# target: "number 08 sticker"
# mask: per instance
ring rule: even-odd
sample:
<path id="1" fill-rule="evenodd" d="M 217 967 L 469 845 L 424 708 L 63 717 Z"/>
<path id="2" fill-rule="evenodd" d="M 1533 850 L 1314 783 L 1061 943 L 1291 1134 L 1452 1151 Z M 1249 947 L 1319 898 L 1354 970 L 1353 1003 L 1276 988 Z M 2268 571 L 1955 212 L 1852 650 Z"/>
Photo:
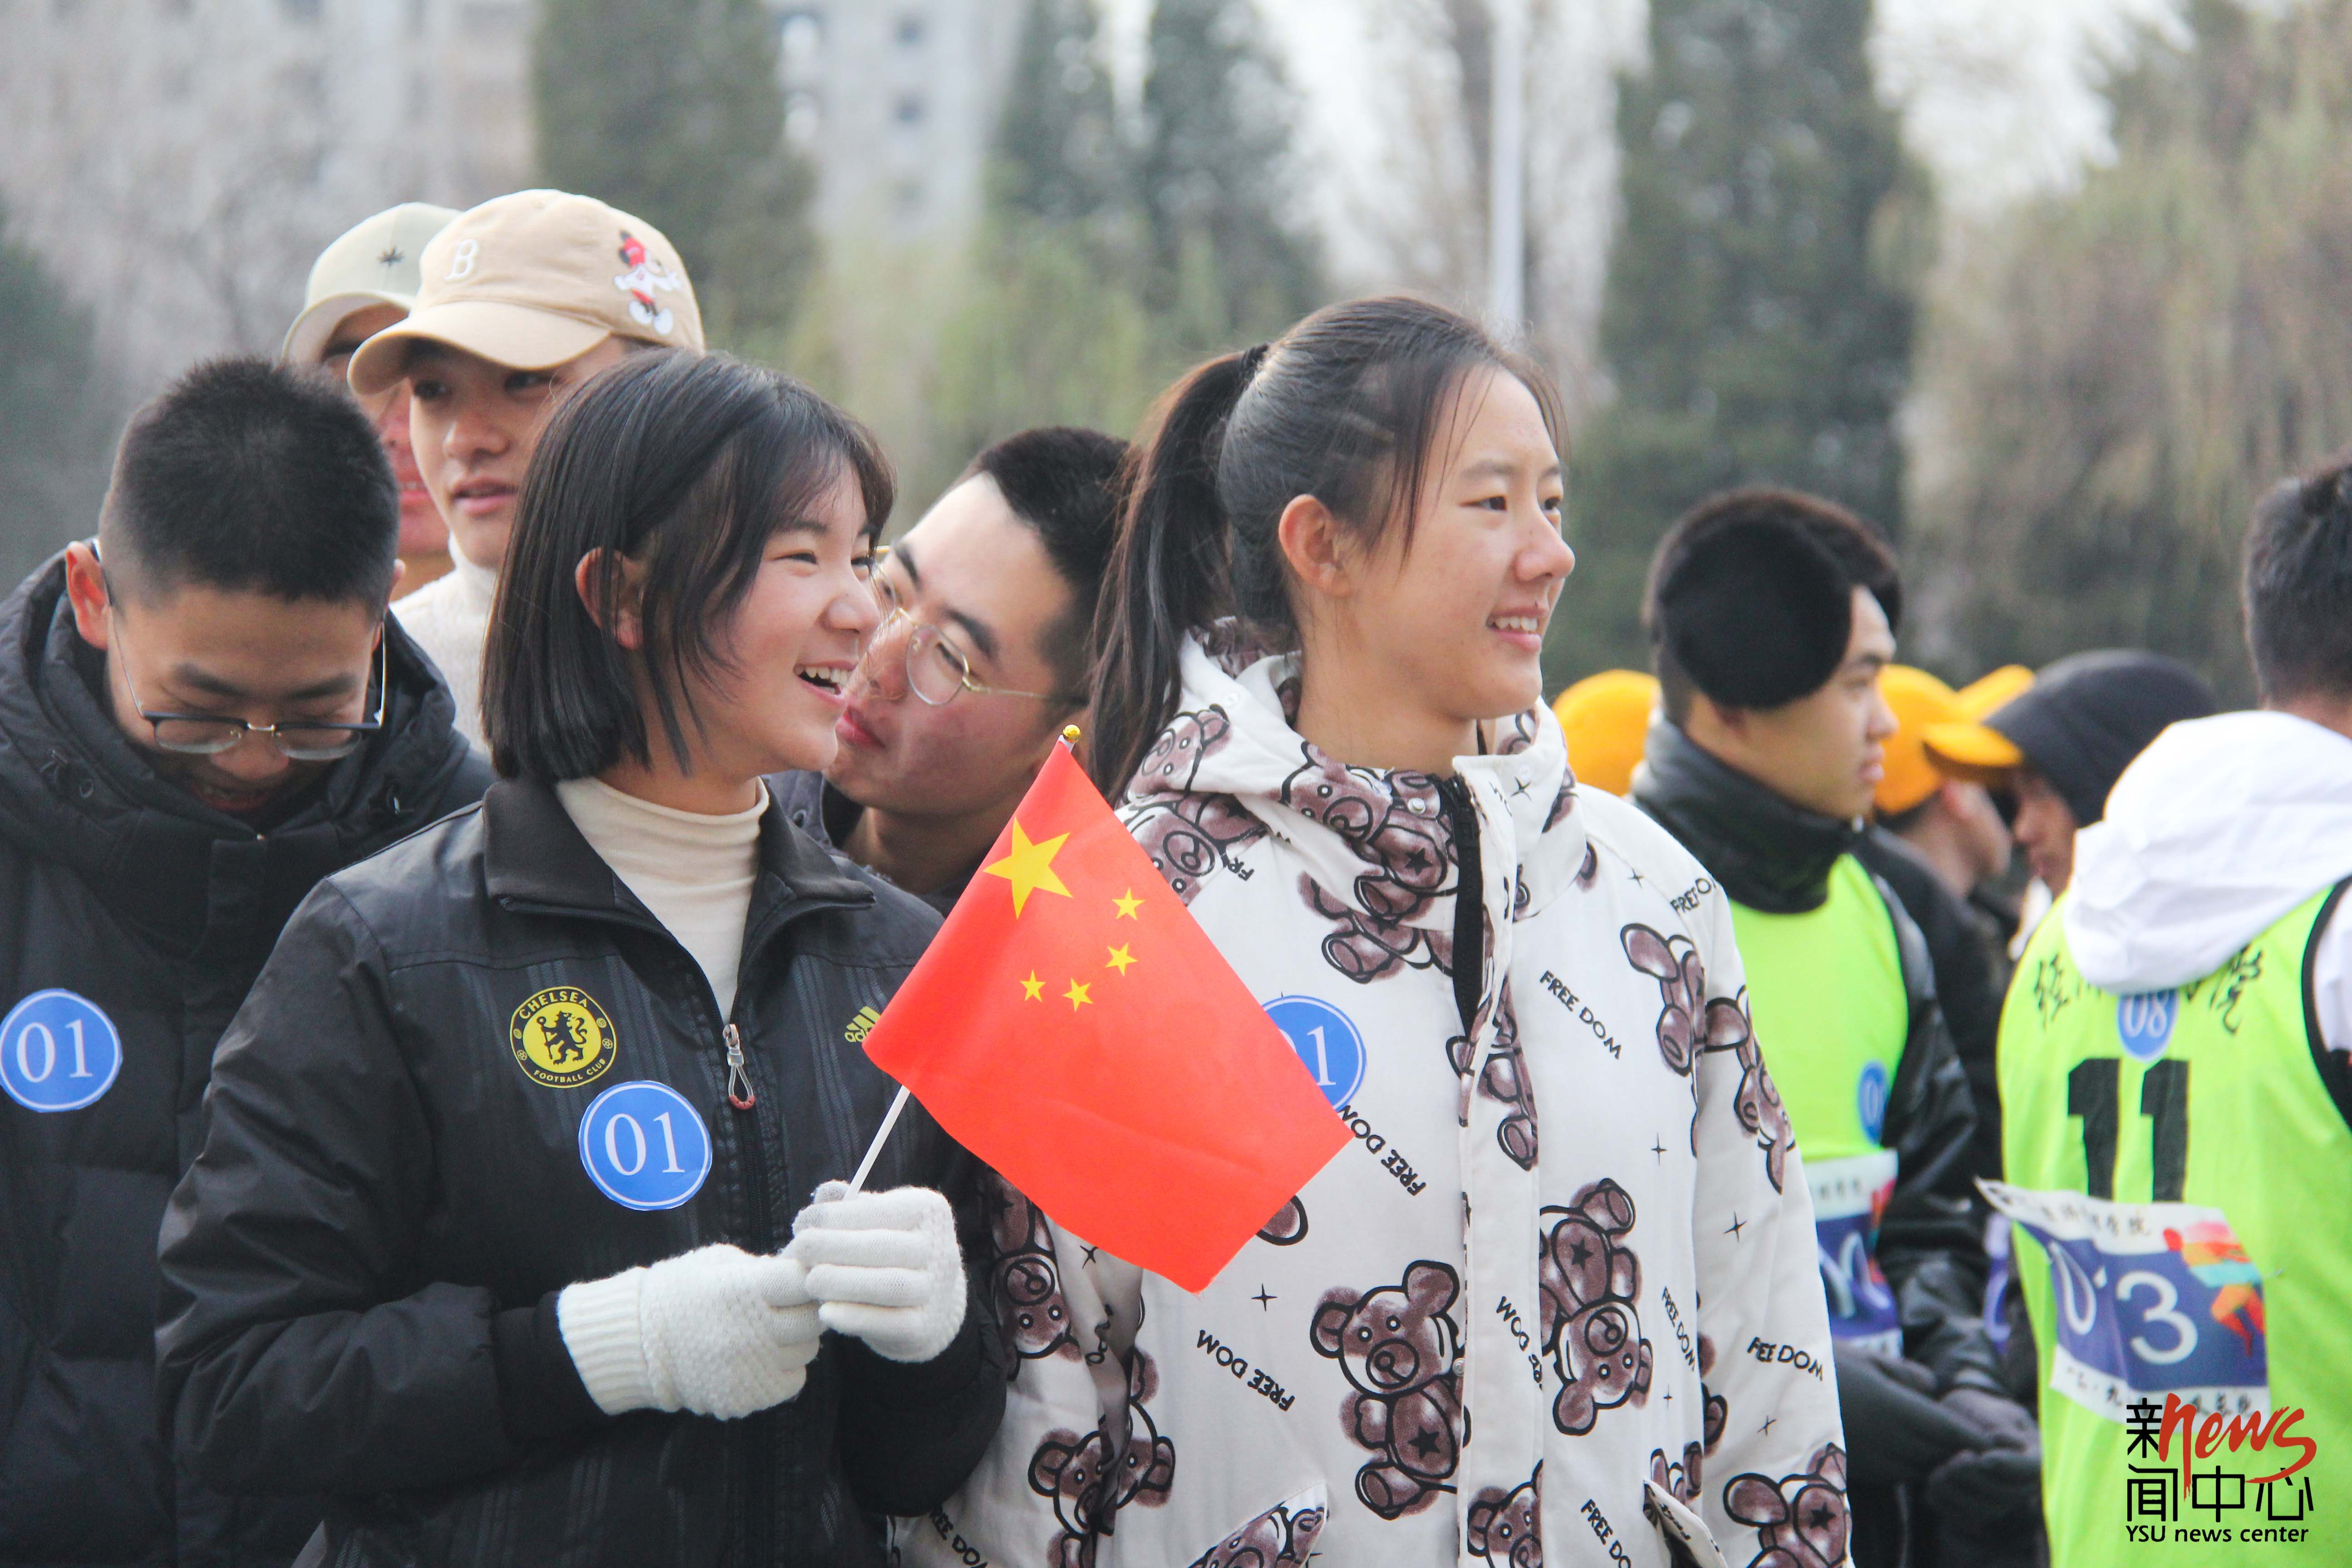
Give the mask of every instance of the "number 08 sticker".
<path id="1" fill-rule="evenodd" d="M 712 1164 L 712 1148 L 706 1126 L 691 1104 L 671 1086 L 649 1079 L 617 1084 L 598 1095 L 583 1116 L 579 1128 L 580 1156 L 589 1178 L 604 1195 L 629 1209 L 646 1211 L 674 1208 L 692 1199 L 706 1179 Z"/>
<path id="2" fill-rule="evenodd" d="M 20 1105 L 37 1112 L 61 1112 L 83 1109 L 101 1098 L 113 1084 L 123 1061 L 120 1037 L 114 1025 L 96 1005 L 73 992 L 48 988 L 23 997 L 0 1021 L 0 1088 Z"/>

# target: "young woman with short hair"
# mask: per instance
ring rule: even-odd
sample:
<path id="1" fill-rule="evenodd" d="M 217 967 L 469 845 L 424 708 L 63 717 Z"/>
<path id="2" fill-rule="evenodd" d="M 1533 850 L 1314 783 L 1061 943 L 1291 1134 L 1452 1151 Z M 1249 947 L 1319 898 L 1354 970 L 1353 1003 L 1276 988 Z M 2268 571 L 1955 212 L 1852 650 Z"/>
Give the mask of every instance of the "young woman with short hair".
<path id="1" fill-rule="evenodd" d="M 562 408 L 533 459 L 488 645 L 487 723 L 500 779 L 483 802 L 325 884 L 303 904 L 217 1057 L 205 1147 L 164 1225 L 163 1402 L 188 1466 L 223 1490 L 310 1490 L 326 1497 L 325 1561 L 358 1563 L 879 1563 L 873 1513 L 928 1509 L 963 1479 L 1003 1407 L 1001 1356 L 985 1310 L 970 1310 L 951 1201 L 971 1195 L 971 1161 L 917 1111 L 896 1131 L 867 1194 L 809 1203 L 819 1184 L 849 1176 L 894 1091 L 855 1043 L 919 955 L 938 917 L 793 830 L 768 803 L 761 774 L 828 761 L 840 686 L 878 615 L 866 578 L 892 479 L 868 433 L 795 382 L 724 359 L 648 353 L 597 377 Z"/>

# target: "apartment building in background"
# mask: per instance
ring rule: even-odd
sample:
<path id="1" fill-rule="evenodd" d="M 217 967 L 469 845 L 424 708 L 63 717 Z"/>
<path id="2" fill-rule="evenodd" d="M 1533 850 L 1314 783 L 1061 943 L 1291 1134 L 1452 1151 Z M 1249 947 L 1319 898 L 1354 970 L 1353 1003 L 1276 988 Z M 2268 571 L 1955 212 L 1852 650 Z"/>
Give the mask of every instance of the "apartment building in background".
<path id="1" fill-rule="evenodd" d="M 0 199 L 11 240 L 36 251 L 75 300 L 96 313 L 102 357 L 133 396 L 145 394 L 206 353 L 276 349 L 318 249 L 358 218 L 404 199 L 463 207 L 534 179 L 530 65 L 535 0 L 0 0 Z M 921 245 L 953 244 L 978 214 L 987 143 L 1026 6 L 1024 0 L 763 0 L 776 26 L 788 138 L 818 166 L 820 229 L 830 236 Z"/>
<path id="2" fill-rule="evenodd" d="M 777 20 L 788 138 L 815 161 L 820 173 L 819 226 L 827 235 L 934 243 L 957 237 L 980 211 L 987 150 L 1027 8 L 1024 0 L 767 0 Z"/>

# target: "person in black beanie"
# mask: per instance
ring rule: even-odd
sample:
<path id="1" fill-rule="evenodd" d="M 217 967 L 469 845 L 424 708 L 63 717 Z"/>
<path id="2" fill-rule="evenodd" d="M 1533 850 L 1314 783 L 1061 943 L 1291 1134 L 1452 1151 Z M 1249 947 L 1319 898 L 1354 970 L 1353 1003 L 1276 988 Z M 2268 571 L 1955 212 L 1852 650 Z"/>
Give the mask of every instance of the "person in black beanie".
<path id="1" fill-rule="evenodd" d="M 1695 853 L 1730 898 L 1757 1037 L 1805 1161 L 1838 1354 L 1841 1404 L 1853 1464 L 1853 1560 L 1862 1566 L 2032 1563 L 2039 1548 L 2039 1445 L 2032 1415 L 2007 1396 L 1979 1311 L 1986 1268 L 1969 1155 L 1977 1124 L 1966 1079 L 1938 1008 L 1924 940 L 1893 891 L 1854 857 L 1895 721 L 1878 689 L 1902 605 L 1894 558 L 1869 526 L 1832 504 L 1789 490 L 1747 489 L 1709 499 L 1669 529 L 1653 561 L 1643 611 L 1662 700 L 1632 798 Z"/>
<path id="2" fill-rule="evenodd" d="M 2038 876 L 2054 897 L 2071 882 L 2075 833 L 2103 819 L 2107 795 L 2126 769 L 2168 725 L 2219 712 L 2214 693 L 2190 668 L 2161 654 L 2125 649 L 2084 652 L 2062 658 L 2040 672 L 2030 689 L 1992 713 L 1981 723 L 1933 726 L 1922 736 L 1929 756 L 1943 772 L 2013 791 L 2018 804 L 2013 830 Z"/>

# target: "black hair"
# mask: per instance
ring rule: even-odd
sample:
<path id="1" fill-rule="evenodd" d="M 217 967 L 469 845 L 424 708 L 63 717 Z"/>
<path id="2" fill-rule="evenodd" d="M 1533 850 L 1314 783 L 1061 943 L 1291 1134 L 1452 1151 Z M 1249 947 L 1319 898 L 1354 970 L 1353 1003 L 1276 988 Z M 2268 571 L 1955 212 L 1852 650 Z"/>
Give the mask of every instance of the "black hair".
<path id="1" fill-rule="evenodd" d="M 550 783 L 597 774 L 626 755 L 651 763 L 650 737 L 633 679 L 636 667 L 646 670 L 668 747 L 683 766 L 692 766 L 688 724 L 705 733 L 685 679 L 724 668 L 719 637 L 758 574 L 770 537 L 845 476 L 860 489 L 869 534 L 887 517 L 896 493 L 891 467 L 864 426 L 791 377 L 722 356 L 663 351 L 634 356 L 591 379 L 560 406 L 534 453 L 524 483 L 484 655 L 484 723 L 497 773 Z M 574 583 L 579 562 L 601 552 L 597 597 L 607 605 L 620 601 L 624 557 L 642 563 L 643 652 L 632 655 L 589 612 Z"/>
<path id="2" fill-rule="evenodd" d="M 2242 595 L 2248 650 L 2259 689 L 2267 702 L 2312 695 L 2352 699 L 2352 462 L 2341 457 L 2305 478 L 2283 481 L 2263 497 L 2254 509 L 2245 542 Z"/>
<path id="3" fill-rule="evenodd" d="M 1901 623 L 1902 590 L 1898 565 L 1884 540 L 1869 524 L 1832 501 L 1788 489 L 1758 486 L 1725 492 L 1704 500 L 1669 527 L 1653 556 L 1642 611 L 1665 713 L 1676 725 L 1685 721 L 1695 691 L 1727 708 L 1759 710 L 1778 707 L 1820 690 L 1843 662 L 1852 632 L 1853 589 L 1868 589 L 1894 627 Z"/>
<path id="4" fill-rule="evenodd" d="M 1064 693 L 1074 705 L 1086 702 L 1091 632 L 1118 523 L 1128 442 L 1097 431 L 1072 426 L 1045 426 L 1019 432 L 990 446 L 973 459 L 959 480 L 984 475 L 994 482 L 1013 514 L 1035 531 L 1055 569 L 1072 593 L 1072 610 L 1041 633 L 1041 643 Z"/>
<path id="5" fill-rule="evenodd" d="M 373 425 L 347 393 L 308 369 L 239 355 L 201 363 L 132 415 L 119 445 L 100 521 L 100 551 L 112 584 L 128 594 L 163 594 L 192 584 L 297 601 L 387 603 L 394 579 L 399 525 L 398 489 Z"/>
<path id="6" fill-rule="evenodd" d="M 1132 459 L 1131 481 L 1097 616 L 1090 770 L 1099 788 L 1117 800 L 1178 707 L 1182 640 L 1233 615 L 1274 645 L 1294 644 L 1297 627 L 1276 526 L 1285 508 L 1298 496 L 1314 495 L 1360 541 L 1373 546 L 1400 526 L 1409 548 L 1424 481 L 1444 426 L 1459 413 L 1454 398 L 1470 373 L 1487 367 L 1515 377 L 1533 395 L 1556 447 L 1564 445 L 1558 394 L 1541 372 L 1458 313 L 1412 297 L 1390 297 L 1331 304 L 1304 319 L 1273 343 L 1202 363 L 1161 396 Z"/>

